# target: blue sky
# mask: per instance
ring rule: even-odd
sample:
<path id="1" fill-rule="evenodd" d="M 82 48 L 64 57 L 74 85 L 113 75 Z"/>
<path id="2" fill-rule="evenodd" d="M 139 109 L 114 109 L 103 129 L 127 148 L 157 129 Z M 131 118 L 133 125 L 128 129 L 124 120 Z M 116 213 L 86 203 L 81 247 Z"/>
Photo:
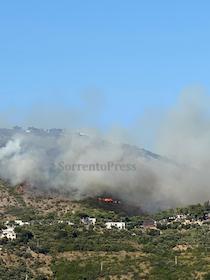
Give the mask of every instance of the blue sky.
<path id="1" fill-rule="evenodd" d="M 5 123 L 14 124 L 30 124 L 30 120 L 34 120 L 42 112 L 42 118 L 53 115 L 59 119 L 67 119 L 69 123 L 74 122 L 75 110 L 77 115 L 81 112 L 91 120 L 95 126 L 104 127 L 116 124 L 127 127 L 148 110 L 167 108 L 173 104 L 182 90 L 188 86 L 199 85 L 210 91 L 210 19 L 209 15 L 210 1 L 185 0 L 169 1 L 164 0 L 142 1 L 136 0 L 130 1 L 118 0 L 95 1 L 74 1 L 68 0 L 57 1 L 41 0 L 31 1 L 21 0 L 19 1 L 1 1 L 0 6 L 0 102 L 1 118 L 0 125 Z M 95 114 L 101 114 L 97 121 L 93 121 Z"/>

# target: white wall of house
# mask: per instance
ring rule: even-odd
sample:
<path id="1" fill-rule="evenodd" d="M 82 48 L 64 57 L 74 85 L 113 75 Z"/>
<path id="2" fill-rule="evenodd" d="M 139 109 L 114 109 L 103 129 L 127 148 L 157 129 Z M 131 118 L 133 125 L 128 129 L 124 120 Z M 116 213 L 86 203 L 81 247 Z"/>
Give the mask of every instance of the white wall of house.
<path id="1" fill-rule="evenodd" d="M 7 229 L 3 229 L 1 233 L 0 234 L 0 239 L 6 238 L 8 239 L 12 239 L 10 240 L 16 239 L 17 235 L 16 237 L 16 234 L 14 230 L 14 227 L 7 227 Z"/>
<path id="2" fill-rule="evenodd" d="M 6 227 L 7 225 L 13 223 L 11 224 L 15 224 L 19 226 L 30 225 L 30 223 L 28 222 L 24 222 L 21 220 L 16 220 L 12 221 L 6 221 L 5 223 Z"/>
<path id="3" fill-rule="evenodd" d="M 96 218 L 89 218 L 90 223 L 93 225 L 97 224 L 96 223 Z"/>
<path id="4" fill-rule="evenodd" d="M 96 218 L 88 217 L 84 218 L 81 219 L 82 223 L 86 224 L 87 225 L 92 225 L 90 224 L 95 225 L 96 223 Z"/>
<path id="5" fill-rule="evenodd" d="M 16 220 L 14 221 L 17 225 L 21 226 L 28 225 L 31 223 L 27 222 L 23 222 L 22 220 Z"/>
<path id="6" fill-rule="evenodd" d="M 125 222 L 106 222 L 105 224 L 107 229 L 117 228 L 117 229 L 121 230 L 126 228 Z"/>

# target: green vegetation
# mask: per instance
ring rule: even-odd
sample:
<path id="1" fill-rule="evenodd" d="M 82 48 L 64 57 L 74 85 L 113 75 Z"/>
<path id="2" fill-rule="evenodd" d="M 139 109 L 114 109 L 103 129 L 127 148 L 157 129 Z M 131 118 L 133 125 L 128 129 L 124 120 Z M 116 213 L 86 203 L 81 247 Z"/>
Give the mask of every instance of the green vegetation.
<path id="1" fill-rule="evenodd" d="M 67 211 L 63 211 L 61 204 L 58 200 L 49 199 L 49 205 L 42 205 L 42 197 L 35 198 L 28 203 L 23 194 L 16 194 L 15 189 L 10 189 L 8 201 L 14 201 L 12 205 L 5 205 L 0 226 L 0 232 L 5 228 L 5 221 L 9 219 L 19 219 L 30 222 L 30 225 L 16 226 L 15 231 L 18 237 L 14 240 L 0 239 L 0 279 L 20 279 L 51 280 L 64 280 L 99 279 L 110 280 L 114 279 L 177 280 L 199 279 L 204 280 L 210 279 L 210 225 L 183 224 L 179 222 L 168 224 L 158 224 L 158 229 L 152 228 L 143 229 L 141 226 L 145 220 L 152 218 L 158 220 L 164 219 L 177 214 L 189 214 L 189 217 L 195 217 L 202 216 L 204 212 L 208 210 L 209 204 L 200 204 L 178 209 L 172 209 L 152 215 L 141 214 L 133 216 L 111 209 L 105 209 L 96 203 L 88 201 L 74 203 L 74 207 Z M 105 221 L 122 221 L 126 223 L 126 230 L 105 229 Z M 96 226 L 83 224 L 80 219 L 85 216 L 97 218 Z M 73 202 L 67 201 L 62 206 L 68 206 Z M 0 184 L 0 191 L 6 192 L 5 188 Z M 39 205 L 34 207 L 31 205 Z"/>

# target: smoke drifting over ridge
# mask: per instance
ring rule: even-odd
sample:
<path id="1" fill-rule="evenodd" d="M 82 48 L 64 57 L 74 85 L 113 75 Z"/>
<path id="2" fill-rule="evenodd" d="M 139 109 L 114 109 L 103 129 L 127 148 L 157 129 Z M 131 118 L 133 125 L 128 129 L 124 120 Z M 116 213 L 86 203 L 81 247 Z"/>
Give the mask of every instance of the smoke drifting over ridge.
<path id="1" fill-rule="evenodd" d="M 160 157 L 132 146 L 121 144 L 125 141 L 112 143 L 109 138 L 90 135 L 90 136 L 67 132 L 57 137 L 47 136 L 43 137 L 29 133 L 16 133 L 0 150 L 0 177 L 11 180 L 13 185 L 27 180 L 33 185 L 43 188 L 52 188 L 69 191 L 73 198 L 79 199 L 85 197 L 99 195 L 104 192 L 109 192 L 128 202 L 148 210 L 153 210 L 205 201 L 210 198 L 209 172 L 210 160 L 210 118 L 208 105 L 209 97 L 199 90 L 193 90 L 182 94 L 178 103 L 170 111 L 165 114 L 165 120 L 154 130 L 158 131 L 156 136 L 155 147 L 159 154 L 167 157 Z M 99 170 L 70 170 L 73 164 L 78 165 L 87 165 L 100 164 Z M 113 168 L 104 170 L 108 163 L 125 166 L 120 170 Z M 132 130 L 125 133 L 132 134 Z M 141 127 L 138 132 L 141 134 Z M 127 164 L 130 168 L 126 169 Z"/>

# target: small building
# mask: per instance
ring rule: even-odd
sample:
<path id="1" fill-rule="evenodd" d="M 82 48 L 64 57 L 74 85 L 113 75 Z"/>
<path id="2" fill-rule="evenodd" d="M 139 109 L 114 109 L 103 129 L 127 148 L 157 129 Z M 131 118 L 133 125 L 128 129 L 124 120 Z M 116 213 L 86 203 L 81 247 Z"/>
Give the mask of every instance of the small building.
<path id="1" fill-rule="evenodd" d="M 21 220 L 16 220 L 14 221 L 16 225 L 17 224 L 19 226 L 30 225 L 30 223 L 28 222 L 24 222 Z"/>
<path id="2" fill-rule="evenodd" d="M 187 215 L 181 214 L 177 214 L 176 217 L 175 221 L 182 221 L 187 219 Z"/>
<path id="3" fill-rule="evenodd" d="M 8 226 L 6 229 L 2 229 L 1 233 L 0 234 L 0 239 L 6 238 L 12 240 L 16 239 L 17 235 L 16 237 L 16 234 L 14 230 L 14 227 L 12 227 Z"/>
<path id="4" fill-rule="evenodd" d="M 168 217 L 168 222 L 172 222 L 176 220 L 176 216 L 172 216 Z"/>
<path id="5" fill-rule="evenodd" d="M 72 226 L 74 226 L 74 223 L 67 220 L 63 221 L 65 220 L 58 220 L 58 222 L 57 220 L 58 224 L 66 224 Z"/>
<path id="6" fill-rule="evenodd" d="M 203 221 L 199 220 L 195 221 L 194 224 L 196 224 L 200 226 L 204 225 L 203 224 Z"/>
<path id="7" fill-rule="evenodd" d="M 67 221 L 67 224 L 71 226 L 74 226 L 75 224 L 73 222 Z"/>
<path id="8" fill-rule="evenodd" d="M 151 219 L 152 220 L 145 220 L 143 223 L 143 228 L 148 229 L 156 229 L 157 227 L 157 222 L 156 221 Z"/>
<path id="9" fill-rule="evenodd" d="M 83 217 L 81 220 L 82 223 L 86 225 L 91 225 L 95 226 L 96 222 L 96 218 L 90 217 Z"/>
<path id="10" fill-rule="evenodd" d="M 6 221 L 5 224 L 7 226 L 13 224 L 11 225 L 19 226 L 30 225 L 30 223 L 28 222 L 24 222 L 21 220 L 16 220 L 12 221 Z"/>
<path id="11" fill-rule="evenodd" d="M 210 212 L 205 212 L 204 215 L 204 220 L 210 220 Z"/>
<path id="12" fill-rule="evenodd" d="M 116 229 L 122 230 L 126 228 L 125 222 L 106 222 L 105 224 L 107 229 L 118 228 Z"/>

